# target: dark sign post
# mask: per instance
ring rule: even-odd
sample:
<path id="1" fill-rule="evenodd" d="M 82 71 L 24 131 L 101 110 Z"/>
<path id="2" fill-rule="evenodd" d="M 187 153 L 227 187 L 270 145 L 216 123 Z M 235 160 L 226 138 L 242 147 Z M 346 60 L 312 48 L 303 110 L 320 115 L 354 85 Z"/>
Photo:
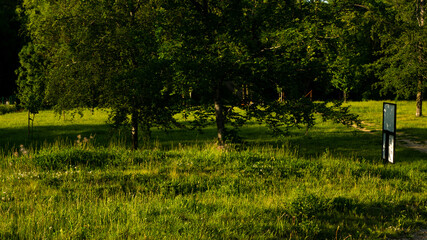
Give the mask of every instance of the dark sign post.
<path id="1" fill-rule="evenodd" d="M 396 139 L 396 104 L 387 103 L 383 103 L 383 120 L 382 143 L 382 158 L 385 163 L 390 162 L 390 163 L 394 163 L 394 154 Z"/>

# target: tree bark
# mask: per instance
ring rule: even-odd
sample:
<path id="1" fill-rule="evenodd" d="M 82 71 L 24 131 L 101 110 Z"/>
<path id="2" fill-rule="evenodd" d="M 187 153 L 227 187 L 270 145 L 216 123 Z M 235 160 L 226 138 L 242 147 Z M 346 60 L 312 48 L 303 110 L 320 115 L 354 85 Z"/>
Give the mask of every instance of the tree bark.
<path id="1" fill-rule="evenodd" d="M 138 121 L 139 115 L 137 111 L 135 109 L 132 113 L 131 117 L 132 135 L 132 148 L 133 150 L 137 150 L 138 148 Z"/>
<path id="2" fill-rule="evenodd" d="M 28 111 L 28 137 L 30 137 L 31 131 L 30 129 L 31 119 L 30 111 Z"/>
<path id="3" fill-rule="evenodd" d="M 418 73 L 417 95 L 416 100 L 416 116 L 420 117 L 421 115 L 422 117 L 422 111 L 423 91 L 423 75 L 420 71 L 420 73 Z M 419 10 L 419 14 L 418 23 L 420 28 L 424 28 L 424 7 L 425 1 L 423 0 L 419 0 L 418 5 Z M 421 49 L 420 53 L 419 54 L 419 58 L 420 68 L 421 66 L 423 61 L 422 57 L 423 51 L 422 53 L 423 47 L 420 43 L 419 49 Z"/>
<path id="4" fill-rule="evenodd" d="M 217 131 L 218 143 L 219 147 L 224 145 L 225 135 L 225 121 L 224 108 L 223 104 L 221 100 L 221 90 L 220 92 L 221 80 L 218 85 L 216 90 L 214 102 L 215 112 Z"/>
<path id="5" fill-rule="evenodd" d="M 420 117 L 421 115 L 422 117 L 422 103 L 423 99 L 422 86 L 422 82 L 421 78 L 418 82 L 418 88 L 416 102 L 416 116 Z"/>

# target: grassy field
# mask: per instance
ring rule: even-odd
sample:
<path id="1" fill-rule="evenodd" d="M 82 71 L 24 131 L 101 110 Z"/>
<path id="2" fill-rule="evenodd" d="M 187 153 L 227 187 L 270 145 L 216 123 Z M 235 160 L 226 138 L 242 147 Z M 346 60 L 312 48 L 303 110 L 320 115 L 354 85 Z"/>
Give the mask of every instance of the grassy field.
<path id="1" fill-rule="evenodd" d="M 209 126 L 201 133 L 179 129 L 166 132 L 153 129 L 153 142 L 139 151 L 130 151 L 124 135 L 110 130 L 106 123 L 107 113 L 103 111 L 85 112 L 83 118 L 66 115 L 65 119 L 48 110 L 37 114 L 32 139 L 27 138 L 27 114 L 21 113 L 0 115 L 0 142 L 2 149 L 0 168 L 0 239 L 205 239 L 398 239 L 427 226 L 427 155 L 397 145 L 395 165 L 381 163 L 381 132 L 368 133 L 322 121 L 305 136 L 305 129 L 291 129 L 289 136 L 273 138 L 258 124 L 250 124 L 240 131 L 246 143 L 220 151 L 214 143 L 215 129 Z M 352 102 L 352 107 L 366 123 L 378 124 L 375 109 L 382 110 L 382 102 Z M 411 131 L 413 127 L 422 128 L 426 118 L 414 119 L 419 123 L 412 123 L 409 117 L 398 118 L 398 129 L 403 129 L 421 138 L 425 129 Z M 402 106 L 411 102 L 398 102 L 398 114 L 407 114 Z M 82 143 L 85 136 L 88 140 Z"/>
<path id="2" fill-rule="evenodd" d="M 396 123 L 397 133 L 398 132 L 408 135 L 413 138 L 427 143 L 427 118 L 425 115 L 421 117 L 415 117 L 415 101 L 386 101 L 390 103 L 395 103 L 397 106 Z M 373 101 L 366 102 L 353 102 L 349 103 L 355 113 L 356 111 L 365 122 L 365 128 L 373 130 L 382 128 L 382 114 L 383 102 Z"/>

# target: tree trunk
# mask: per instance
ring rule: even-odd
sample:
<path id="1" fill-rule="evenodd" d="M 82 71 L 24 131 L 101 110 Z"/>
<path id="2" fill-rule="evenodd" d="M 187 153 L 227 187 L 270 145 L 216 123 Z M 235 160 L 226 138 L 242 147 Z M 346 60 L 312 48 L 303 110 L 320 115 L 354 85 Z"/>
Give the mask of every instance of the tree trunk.
<path id="1" fill-rule="evenodd" d="M 132 148 L 133 150 L 137 150 L 138 148 L 138 121 L 139 115 L 137 111 L 135 109 L 132 113 L 131 117 L 132 135 Z"/>
<path id="2" fill-rule="evenodd" d="M 28 112 L 28 137 L 30 137 L 31 131 L 30 127 L 31 121 L 31 115 L 29 110 Z"/>
<path id="3" fill-rule="evenodd" d="M 422 111 L 423 91 L 423 75 L 420 71 L 418 74 L 417 94 L 416 101 L 416 116 L 420 117 L 421 115 L 422 117 Z M 424 7 L 425 1 L 423 0 L 419 0 L 418 4 L 419 12 L 418 25 L 419 23 L 420 30 L 423 28 L 424 24 Z M 422 56 L 423 52 L 423 47 L 420 43 L 419 48 L 421 50 L 419 54 L 419 58 L 420 68 L 423 62 Z"/>
<path id="4" fill-rule="evenodd" d="M 416 116 L 420 117 L 421 115 L 422 117 L 422 100 L 423 102 L 422 81 L 420 76 L 420 80 L 418 82 L 417 94 L 416 101 Z"/>
<path id="5" fill-rule="evenodd" d="M 343 93 L 343 98 L 345 104 L 347 101 L 348 96 L 347 91 L 344 90 Z"/>
<path id="6" fill-rule="evenodd" d="M 220 91 L 221 81 L 220 82 L 217 87 L 214 102 L 215 112 L 217 131 L 218 143 L 219 147 L 224 145 L 225 135 L 225 122 L 224 107 L 222 104 Z"/>

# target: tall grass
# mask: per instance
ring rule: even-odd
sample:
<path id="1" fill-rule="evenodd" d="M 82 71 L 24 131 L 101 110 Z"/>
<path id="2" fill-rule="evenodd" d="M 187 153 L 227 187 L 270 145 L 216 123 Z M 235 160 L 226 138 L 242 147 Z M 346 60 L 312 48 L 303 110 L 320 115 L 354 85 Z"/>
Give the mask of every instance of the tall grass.
<path id="1" fill-rule="evenodd" d="M 384 165 L 380 159 L 380 136 L 358 132 L 354 129 L 321 122 L 305 136 L 304 130 L 293 129 L 288 137 L 272 138 L 263 127 L 253 124 L 241 130 L 247 143 L 219 150 L 214 143 L 214 129 L 208 128 L 200 135 L 183 130 L 174 130 L 167 133 L 154 131 L 152 147 L 133 151 L 127 149 L 125 139 L 114 140 L 101 136 L 108 133 L 108 128 L 97 120 L 87 120 L 83 117 L 64 123 L 62 138 L 55 138 L 55 127 L 50 128 L 48 121 L 35 127 L 40 137 L 48 140 L 35 144 L 18 144 L 25 137 L 25 127 L 12 123 L 0 130 L 9 133 L 16 131 L 17 136 L 8 136 L 14 148 L 5 148 L 0 163 L 0 239 L 219 239 L 374 239 L 397 238 L 427 226 L 426 183 L 427 167 L 425 155 L 400 147 L 396 148 L 398 161 L 393 165 Z M 94 130 L 93 126 L 98 126 L 95 138 L 89 139 Z M 102 113 L 96 113 L 91 117 L 101 119 Z"/>
<path id="2" fill-rule="evenodd" d="M 266 146 L 252 147 L 242 151 L 230 150 L 226 152 L 218 151 L 213 144 L 203 147 L 183 147 L 170 150 L 147 150 L 131 151 L 121 148 L 110 149 L 69 146 L 46 148 L 38 153 L 7 157 L 1 169 L 0 233 L 0 238 L 87 238 L 94 239 L 117 238 L 176 238 L 180 239 L 199 238 L 206 239 L 235 238 L 348 239 L 376 239 L 386 237 L 394 237 L 426 225 L 426 166 L 414 168 L 363 162 L 353 159 L 334 158 L 326 152 L 320 157 L 310 159 L 299 157 L 291 149 Z"/>

